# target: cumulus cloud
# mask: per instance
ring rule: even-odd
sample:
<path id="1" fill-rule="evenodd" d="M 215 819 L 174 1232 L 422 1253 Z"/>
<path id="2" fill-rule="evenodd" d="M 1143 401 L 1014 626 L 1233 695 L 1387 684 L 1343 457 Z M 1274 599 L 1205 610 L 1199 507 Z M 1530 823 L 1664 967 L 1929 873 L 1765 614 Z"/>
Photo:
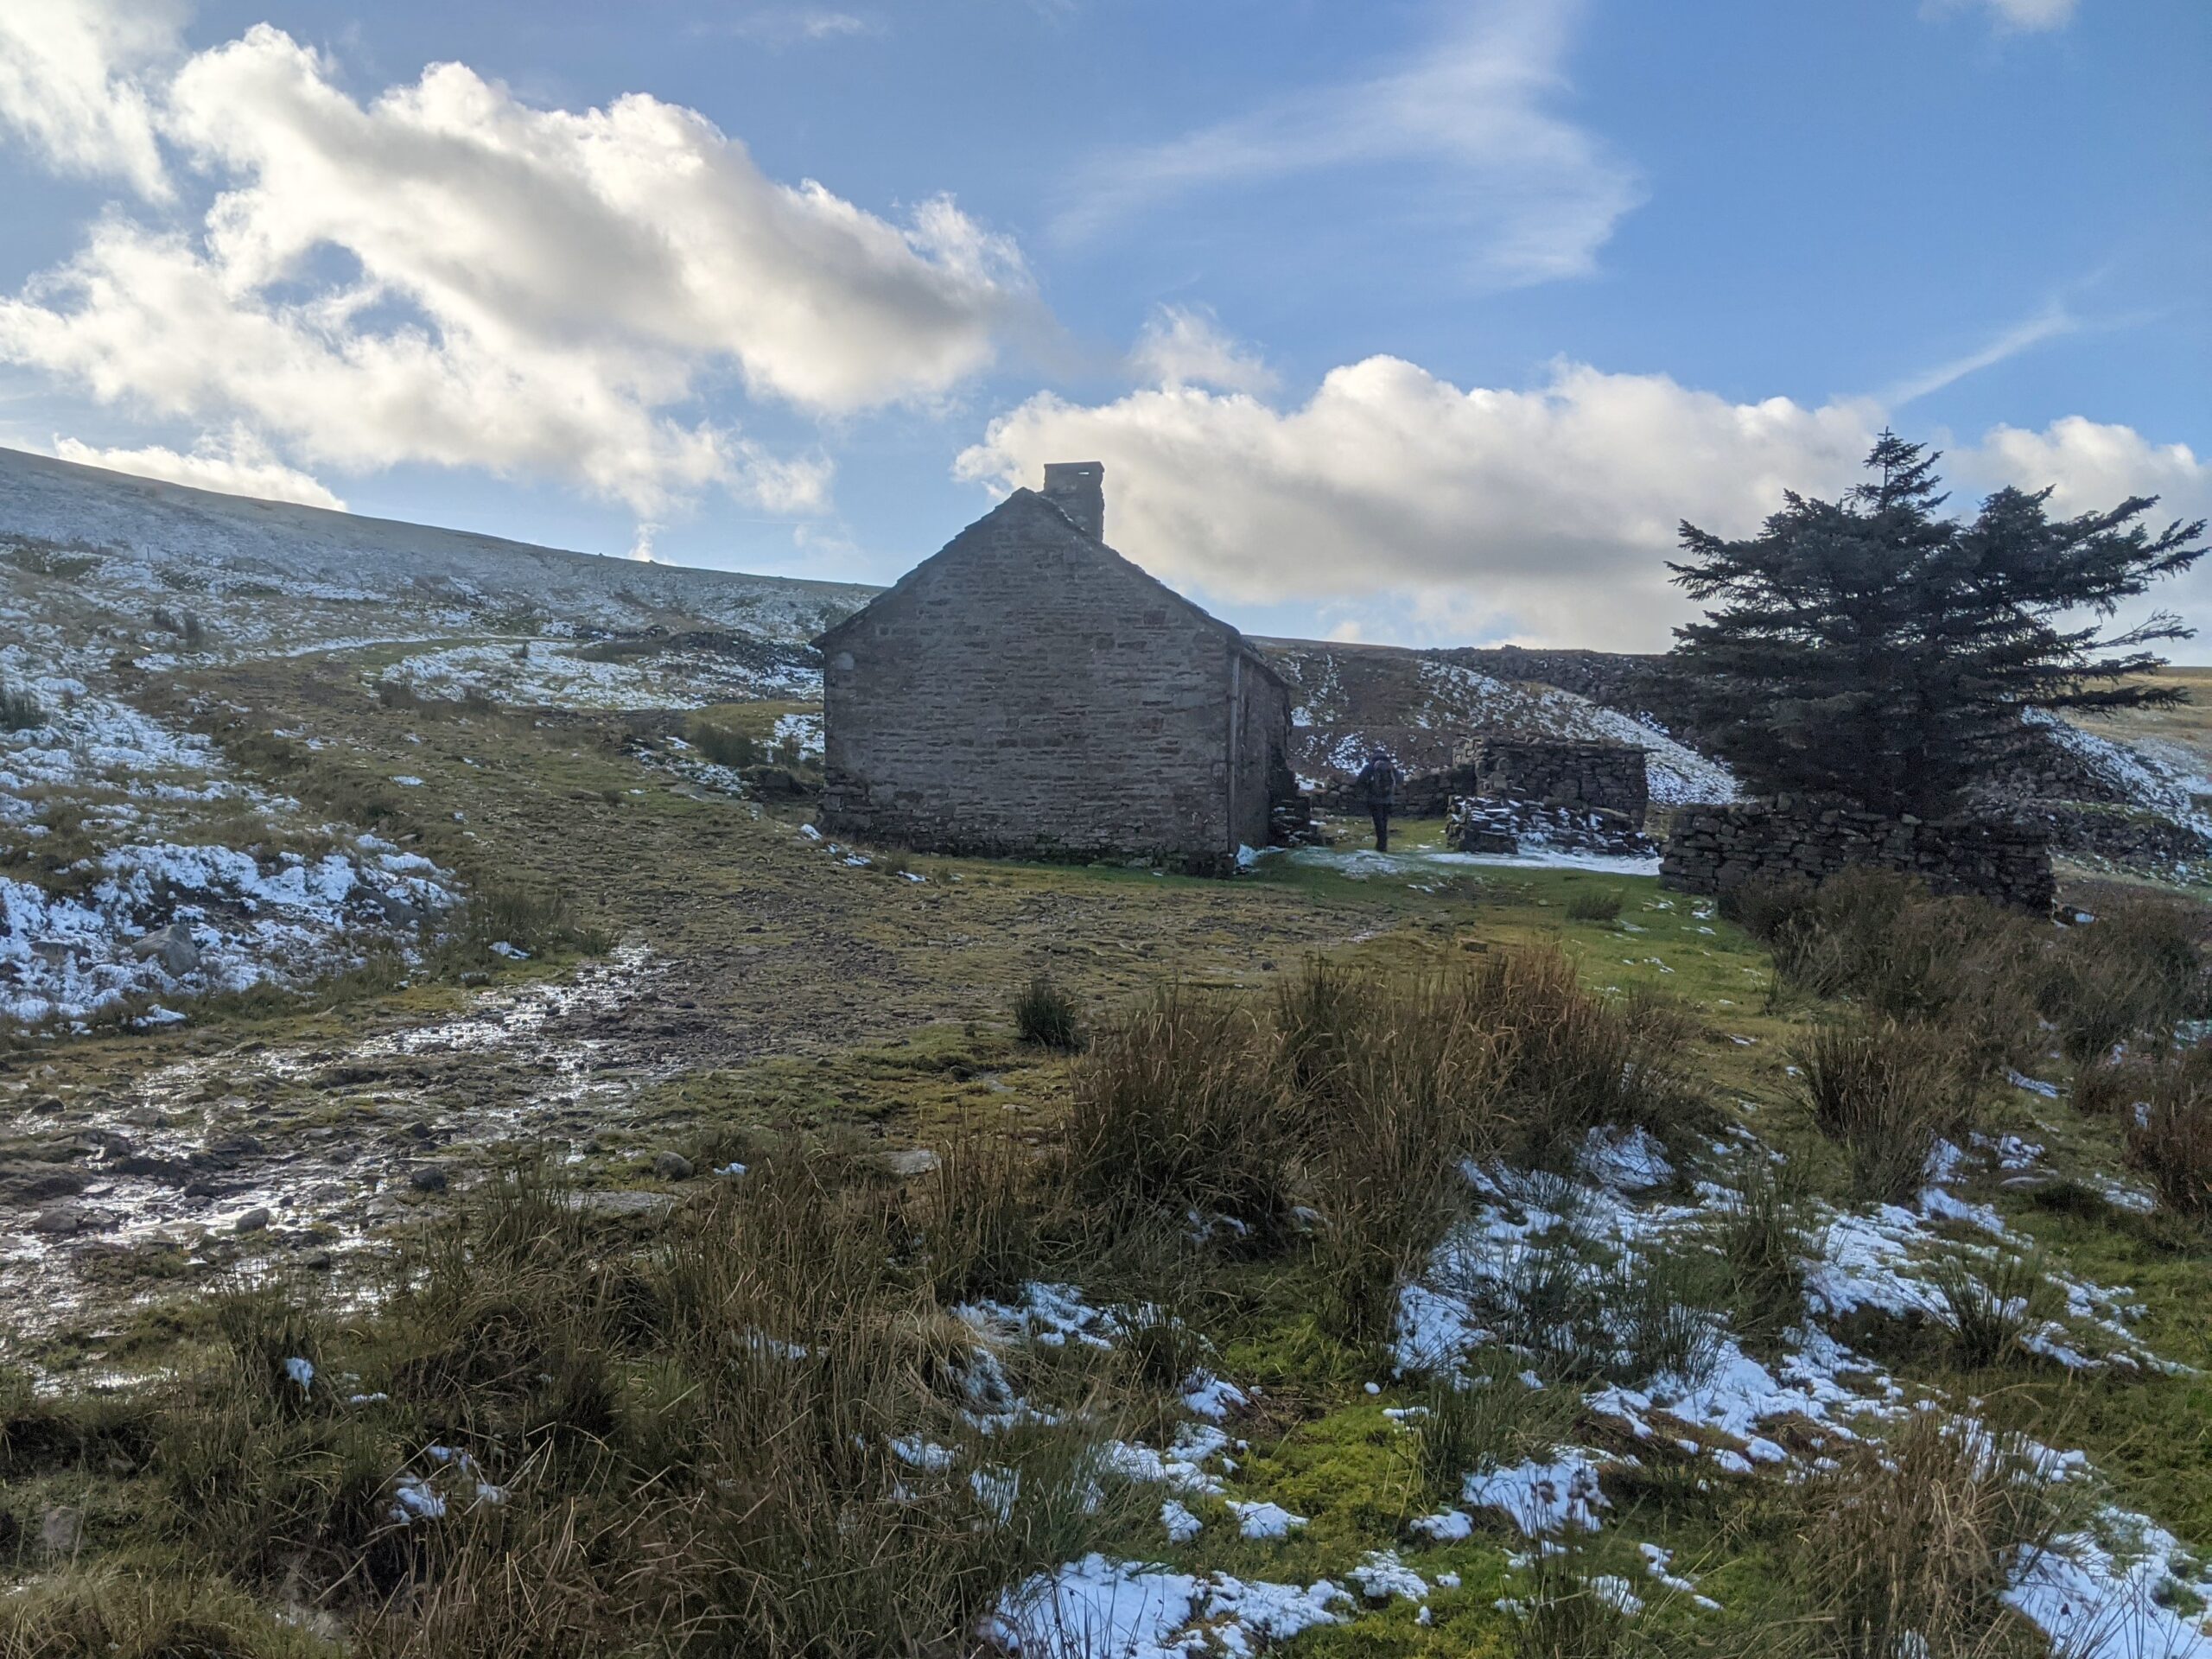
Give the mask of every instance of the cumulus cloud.
<path id="1" fill-rule="evenodd" d="M 1957 480 L 1980 491 L 2012 482 L 2024 487 L 2052 486 L 2051 512 L 2071 515 L 2107 508 L 2131 496 L 2156 496 L 2159 500 L 2157 520 L 2212 518 L 2212 459 L 2199 460 L 2187 444 L 2155 444 L 2128 425 L 2098 423 L 2076 415 L 2053 422 L 2039 432 L 1999 424 L 1972 448 L 1958 450 L 1947 458 Z"/>
<path id="2" fill-rule="evenodd" d="M 1189 384 L 1233 391 L 1270 392 L 1276 387 L 1279 378 L 1257 353 L 1224 332 L 1210 310 L 1160 304 L 1147 321 L 1131 354 L 1131 366 L 1142 379 L 1175 389 Z"/>
<path id="3" fill-rule="evenodd" d="M 1553 110 L 1567 85 L 1561 67 L 1581 6 L 1572 0 L 1486 0 L 1459 29 L 1404 68 L 1333 86 L 1311 89 L 1160 144 L 1102 156 L 1080 178 L 1078 194 L 1057 226 L 1063 237 L 1081 239 L 1162 201 L 1202 191 L 1350 167 L 1441 168 L 1446 176 L 1426 205 L 1432 221 L 1448 214 L 1459 219 L 1474 276 L 1508 285 L 1588 272 L 1615 223 L 1643 198 L 1639 178 L 1593 135 Z"/>
<path id="4" fill-rule="evenodd" d="M 54 167 L 71 175 L 120 177 L 147 199 L 166 201 L 173 194 L 156 137 L 155 103 L 146 79 L 179 52 L 180 7 L 168 0 L 30 0 L 0 7 L 0 126 L 11 130 Z"/>
<path id="5" fill-rule="evenodd" d="M 52 453 L 62 460 L 220 493 L 345 511 L 346 502 L 311 475 L 285 464 L 264 442 L 242 426 L 225 433 L 203 435 L 188 454 L 161 446 L 134 448 L 98 448 L 70 437 L 56 437 Z"/>
<path id="6" fill-rule="evenodd" d="M 773 511 L 818 506 L 830 475 L 826 461 L 773 457 L 728 426 L 681 415 L 709 375 L 733 371 L 753 396 L 830 415 L 943 394 L 991 361 L 1001 334 L 1031 315 L 1035 302 L 1018 252 L 942 198 L 924 203 L 901 225 L 868 213 L 811 181 L 789 186 L 765 176 L 743 147 L 695 111 L 637 94 L 585 112 L 534 109 L 461 64 L 442 64 L 365 103 L 350 95 L 318 54 L 265 24 L 178 67 L 161 107 L 162 130 L 192 162 L 226 183 L 194 235 L 108 217 L 76 257 L 0 304 L 0 359 L 45 371 L 110 401 L 167 417 L 249 420 L 307 460 L 350 471 L 414 461 L 572 477 L 649 515 L 672 497 L 715 483 Z"/>
<path id="7" fill-rule="evenodd" d="M 1691 607 L 1667 579 L 1681 518 L 1727 535 L 1753 532 L 1789 488 L 1830 496 L 1852 484 L 1885 415 L 1872 401 L 1735 403 L 1660 376 L 1609 373 L 1582 364 L 1560 364 L 1532 390 L 1461 389 L 1401 359 L 1376 357 L 1332 371 L 1302 406 L 1281 410 L 1251 395 L 1160 386 L 1092 407 L 1039 395 L 998 418 L 957 462 L 958 474 L 1001 489 L 1039 480 L 1044 461 L 1080 456 L 1106 462 L 1109 540 L 1165 579 L 1232 604 L 1315 606 L 1337 630 L 1411 643 L 1498 640 L 1637 650 L 1662 650 Z M 2039 434 L 2000 429 L 1946 461 L 1954 479 L 1981 486 L 2057 482 L 2056 509 L 2111 505 L 2130 493 L 2164 493 L 2174 515 L 2194 516 L 2212 488 L 2212 473 L 2182 447 L 2152 447 L 2128 429 L 2063 420 Z"/>

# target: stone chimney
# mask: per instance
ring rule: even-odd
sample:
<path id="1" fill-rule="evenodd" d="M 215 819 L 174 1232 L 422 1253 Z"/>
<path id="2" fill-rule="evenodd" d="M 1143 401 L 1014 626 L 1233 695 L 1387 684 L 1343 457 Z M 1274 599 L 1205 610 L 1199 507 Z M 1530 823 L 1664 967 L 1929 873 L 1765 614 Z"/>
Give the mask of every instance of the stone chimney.
<path id="1" fill-rule="evenodd" d="M 1103 463 L 1093 461 L 1051 463 L 1045 465 L 1043 493 L 1073 524 L 1096 539 L 1103 541 L 1104 509 L 1103 491 Z"/>

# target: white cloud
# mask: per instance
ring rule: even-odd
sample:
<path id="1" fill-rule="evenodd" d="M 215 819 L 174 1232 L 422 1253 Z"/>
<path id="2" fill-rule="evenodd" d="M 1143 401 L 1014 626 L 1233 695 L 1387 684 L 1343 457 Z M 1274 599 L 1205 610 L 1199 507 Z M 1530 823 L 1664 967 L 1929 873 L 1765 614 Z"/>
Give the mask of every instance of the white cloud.
<path id="1" fill-rule="evenodd" d="M 0 128 L 11 129 L 60 170 L 73 175 L 121 177 L 148 199 L 167 201 L 173 194 L 156 137 L 154 103 L 144 77 L 179 51 L 180 6 L 168 0 L 10 0 L 0 7 Z"/>
<path id="2" fill-rule="evenodd" d="M 2158 505 L 2151 517 L 2162 527 L 2168 521 L 2212 518 L 2212 459 L 2200 460 L 2186 444 L 2156 445 L 2126 425 L 2097 423 L 2075 415 L 2052 422 L 2039 433 L 2002 424 L 1990 430 L 1976 447 L 1953 452 L 1946 460 L 1959 482 L 1984 492 L 2007 482 L 2031 488 L 2053 486 L 2050 511 L 2069 515 L 2107 509 L 2131 496 L 2158 496 Z"/>
<path id="3" fill-rule="evenodd" d="M 745 10 L 724 26 L 728 33 L 776 47 L 877 35 L 884 32 L 880 22 L 849 12 L 806 6 L 771 6 Z"/>
<path id="4" fill-rule="evenodd" d="M 1147 321 L 1131 356 L 1131 366 L 1141 378 L 1172 389 L 1188 385 L 1211 386 L 1217 390 L 1263 393 L 1274 390 L 1279 378 L 1255 353 L 1223 331 L 1210 310 L 1160 304 Z"/>
<path id="5" fill-rule="evenodd" d="M 1980 370 L 2000 363 L 2050 339 L 2075 332 L 2081 326 L 2060 302 L 2054 302 L 2038 314 L 2007 329 L 1973 352 L 1905 379 L 1885 392 L 1885 400 L 1897 407 L 1942 389 Z"/>
<path id="6" fill-rule="evenodd" d="M 1061 235 L 1080 238 L 1166 200 L 1202 190 L 1365 164 L 1398 171 L 1431 164 L 1446 171 L 1427 208 L 1437 219 L 1457 219 L 1467 239 L 1472 275 L 1508 285 L 1586 273 L 1618 219 L 1643 200 L 1639 180 L 1592 134 L 1551 109 L 1567 85 L 1560 66 L 1581 7 L 1575 0 L 1487 0 L 1460 29 L 1408 67 L 1362 80 L 1306 91 L 1156 146 L 1103 156 L 1079 178 L 1079 196 L 1058 222 Z"/>
<path id="7" fill-rule="evenodd" d="M 1106 462 L 1109 540 L 1164 579 L 1233 604 L 1306 603 L 1363 636 L 1418 643 L 1492 640 L 1660 651 L 1694 608 L 1667 580 L 1681 518 L 1725 534 L 1751 534 L 1789 489 L 1831 496 L 1853 483 L 1885 414 L 1872 401 L 1735 403 L 1660 376 L 1617 374 L 1565 363 L 1534 390 L 1459 389 L 1409 362 L 1379 356 L 1334 370 L 1302 406 L 1281 410 L 1249 395 L 1159 387 L 1090 408 L 1039 395 L 1000 417 L 957 463 L 958 474 L 1001 488 L 1039 480 L 1044 461 L 1080 456 Z M 2166 494 L 2160 518 L 2200 514 L 2212 492 L 2212 471 L 2182 448 L 2155 448 L 2126 428 L 2062 420 L 2038 435 L 2001 428 L 1945 462 L 1961 486 L 2059 483 L 2058 510 L 2111 505 L 2132 493 Z"/>
<path id="8" fill-rule="evenodd" d="M 442 64 L 364 104 L 341 89 L 320 56 L 266 25 L 183 63 L 167 92 L 162 130 L 197 166 L 226 182 L 196 237 L 108 218 L 74 258 L 0 304 L 0 359 L 44 370 L 108 401 L 169 418 L 249 420 L 307 460 L 352 471 L 419 461 L 573 478 L 645 512 L 715 483 L 774 512 L 818 506 L 830 475 L 824 460 L 775 458 L 725 425 L 682 414 L 710 374 L 733 369 L 753 396 L 830 415 L 943 394 L 991 361 L 1001 334 L 1027 323 L 1036 304 L 1017 251 L 939 198 L 895 226 L 809 181 L 789 187 L 765 177 L 743 147 L 694 111 L 638 94 L 582 113 L 531 108 L 461 64 Z"/>
<path id="9" fill-rule="evenodd" d="M 346 502 L 312 476 L 284 463 L 262 441 L 243 427 L 234 427 L 226 433 L 203 435 L 188 454 L 163 447 L 98 448 L 68 437 L 56 437 L 51 453 L 62 460 L 220 493 L 345 511 Z"/>
<path id="10" fill-rule="evenodd" d="M 2046 32 L 2063 28 L 2071 21 L 2078 5 L 2078 0 L 1978 0 L 2000 29 L 2012 32 Z M 1931 0 L 1929 10 L 1954 10 L 1975 3 L 1975 0 Z"/>

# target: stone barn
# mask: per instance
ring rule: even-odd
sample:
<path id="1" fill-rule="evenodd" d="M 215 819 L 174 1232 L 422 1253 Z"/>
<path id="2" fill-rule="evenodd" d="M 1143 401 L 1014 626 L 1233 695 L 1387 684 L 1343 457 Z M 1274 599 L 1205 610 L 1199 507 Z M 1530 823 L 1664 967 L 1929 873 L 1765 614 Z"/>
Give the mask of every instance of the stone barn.
<path id="1" fill-rule="evenodd" d="M 824 661 L 824 828 L 847 836 L 957 855 L 1146 859 L 1197 874 L 1234 870 L 1239 847 L 1268 844 L 1272 808 L 1296 795 L 1287 761 L 1291 696 L 1287 683 L 1243 635 L 1147 574 L 1103 543 L 1103 465 L 1048 465 L 1042 493 L 1021 488 L 817 643 Z"/>

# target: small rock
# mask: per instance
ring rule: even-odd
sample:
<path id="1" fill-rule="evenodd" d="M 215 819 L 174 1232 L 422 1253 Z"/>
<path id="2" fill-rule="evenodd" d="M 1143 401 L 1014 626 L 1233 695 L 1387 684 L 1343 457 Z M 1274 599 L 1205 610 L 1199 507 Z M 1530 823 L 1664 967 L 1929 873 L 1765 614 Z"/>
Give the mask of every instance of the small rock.
<path id="1" fill-rule="evenodd" d="M 938 1166 L 940 1160 L 937 1153 L 923 1147 L 885 1151 L 881 1159 L 883 1166 L 893 1175 L 903 1178 L 912 1178 L 929 1173 Z"/>
<path id="2" fill-rule="evenodd" d="M 63 1236 L 73 1235 L 80 1230 L 84 1219 L 74 1206 L 55 1205 L 41 1211 L 35 1215 L 29 1224 L 29 1230 L 44 1235 Z"/>
<path id="3" fill-rule="evenodd" d="M 442 1166 L 423 1164 L 414 1168 L 409 1173 L 409 1184 L 414 1191 L 427 1193 L 445 1192 L 449 1184 L 448 1173 Z"/>
<path id="4" fill-rule="evenodd" d="M 267 1207 L 256 1206 L 241 1214 L 234 1223 L 234 1230 L 241 1235 L 265 1230 L 271 1224 L 272 1213 Z"/>
<path id="5" fill-rule="evenodd" d="M 662 1179 L 673 1181 L 688 1180 L 693 1176 L 694 1169 L 691 1161 L 674 1151 L 664 1150 L 653 1156 L 652 1166 L 655 1174 Z"/>
<path id="6" fill-rule="evenodd" d="M 54 1505 L 45 1510 L 41 1521 L 41 1539 L 43 1548 L 51 1555 L 73 1554 L 81 1542 L 83 1524 L 82 1510 L 71 1506 Z"/>
<path id="7" fill-rule="evenodd" d="M 185 1183 L 181 1193 L 185 1199 L 204 1201 L 210 1200 L 218 1196 L 218 1188 L 214 1183 L 205 1179 L 196 1179 Z"/>
<path id="8" fill-rule="evenodd" d="M 576 1206 L 584 1212 L 608 1216 L 659 1215 L 671 1208 L 675 1201 L 672 1196 L 664 1193 L 630 1190 L 589 1191 L 579 1195 Z"/>
<path id="9" fill-rule="evenodd" d="M 166 929 L 145 936 L 131 944 L 131 954 L 141 959 L 158 959 L 164 969 L 174 978 L 181 978 L 200 966 L 200 952 L 191 936 L 188 926 L 181 919 L 172 922 Z"/>

